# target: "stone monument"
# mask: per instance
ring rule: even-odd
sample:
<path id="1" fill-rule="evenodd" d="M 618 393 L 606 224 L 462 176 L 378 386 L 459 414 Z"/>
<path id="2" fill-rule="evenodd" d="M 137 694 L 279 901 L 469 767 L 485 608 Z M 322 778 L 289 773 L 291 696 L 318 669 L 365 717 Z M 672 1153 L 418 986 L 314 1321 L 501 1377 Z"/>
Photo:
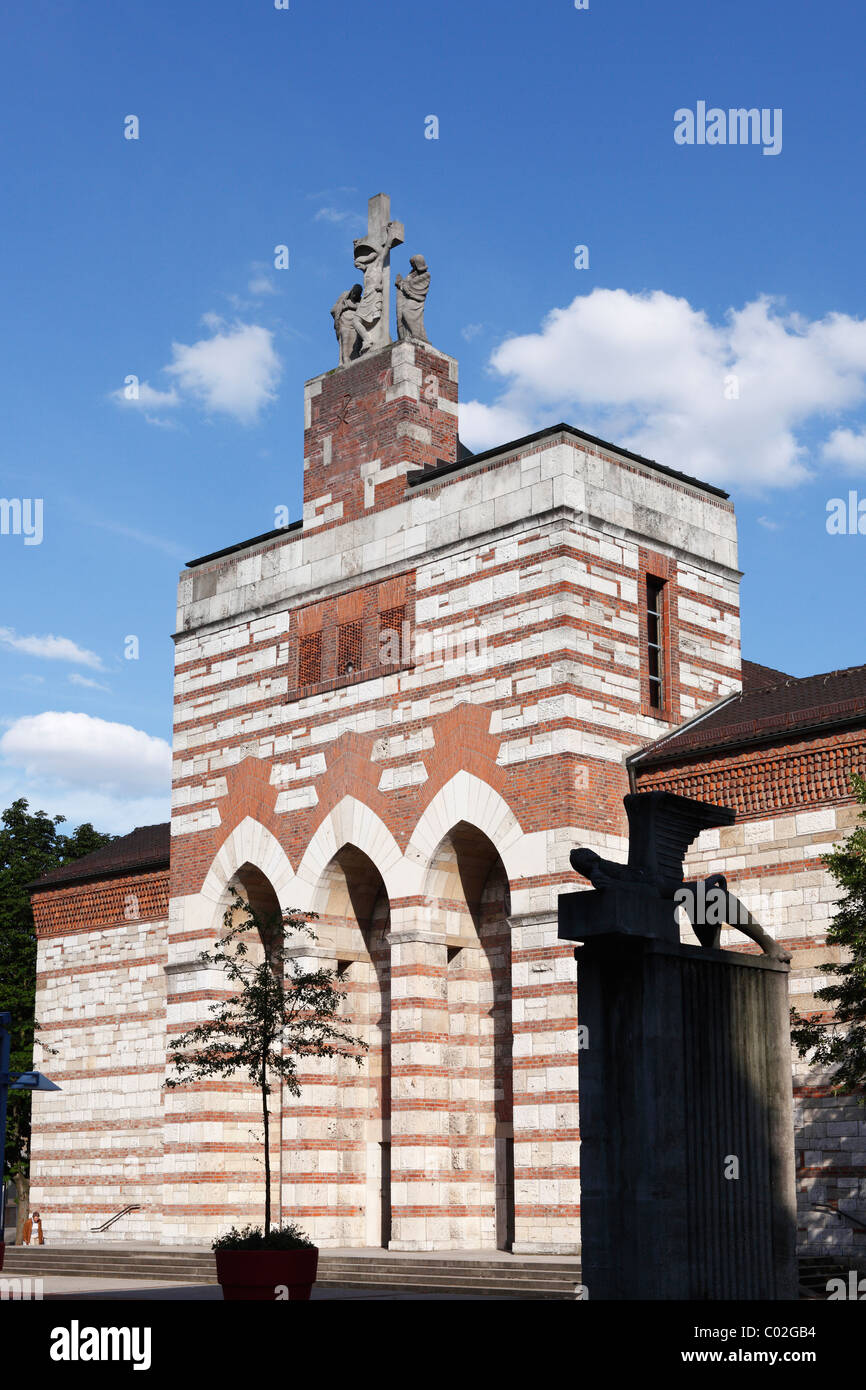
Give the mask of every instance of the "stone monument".
<path id="1" fill-rule="evenodd" d="M 368 227 L 366 235 L 354 240 L 354 264 L 363 274 L 363 285 L 355 284 L 338 298 L 331 311 L 339 347 L 339 367 L 345 367 L 358 358 L 391 345 L 389 293 L 390 251 L 404 241 L 404 228 L 402 223 L 391 220 L 389 195 L 378 194 L 368 200 Z M 424 256 L 415 255 L 410 258 L 411 271 L 406 277 L 399 275 L 394 279 L 397 296 L 397 335 L 400 342 L 411 340 L 429 343 L 424 326 L 424 306 L 430 283 L 430 273 Z"/>
<path id="2" fill-rule="evenodd" d="M 578 964 L 579 1084 L 582 1268 L 589 1299 L 796 1299 L 796 1233 L 791 1060 L 788 1021 L 788 957 L 729 890 L 722 875 L 685 883 L 682 859 L 701 830 L 732 824 L 734 812 L 665 792 L 647 792 L 625 797 L 630 833 L 628 865 L 612 864 L 586 849 L 572 851 L 571 863 L 594 887 L 559 897 L 559 938 L 584 943 L 575 953 Z M 722 924 L 738 928 L 763 947 L 761 955 L 718 949 Z M 684 906 L 702 945 L 681 945 L 676 911 Z"/>
<path id="3" fill-rule="evenodd" d="M 423 316 L 424 306 L 430 283 L 430 275 L 425 258 L 419 254 L 410 258 L 411 272 L 406 278 L 398 275 L 395 281 L 397 292 L 397 333 L 400 341 L 413 338 L 423 341 L 429 341 L 425 332 Z"/>

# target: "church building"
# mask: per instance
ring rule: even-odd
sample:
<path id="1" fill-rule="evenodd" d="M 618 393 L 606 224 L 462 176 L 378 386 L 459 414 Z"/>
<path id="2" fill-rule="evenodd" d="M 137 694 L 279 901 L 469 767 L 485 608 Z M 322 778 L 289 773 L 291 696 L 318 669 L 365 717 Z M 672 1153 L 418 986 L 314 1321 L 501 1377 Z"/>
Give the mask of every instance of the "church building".
<path id="1" fill-rule="evenodd" d="M 259 1093 L 241 1078 L 165 1089 L 169 1040 L 202 1019 L 226 985 L 197 958 L 217 941 L 232 888 L 260 909 L 316 913 L 317 942 L 302 953 L 337 970 L 346 989 L 344 1016 L 368 1047 L 363 1060 L 310 1063 L 299 1097 L 273 1095 L 271 1132 L 277 1218 L 297 1221 L 321 1246 L 575 1254 L 581 1249 L 576 968 L 572 946 L 557 939 L 557 895 L 585 885 L 568 863 L 575 845 L 626 858 L 625 793 L 662 787 L 734 808 L 736 824 L 700 835 L 686 863 L 697 874 L 720 870 L 760 923 L 793 954 L 791 990 L 798 1007 L 812 1010 L 836 890 L 819 858 L 856 823 L 850 776 L 866 767 L 866 666 L 800 680 L 741 659 L 736 517 L 727 493 L 678 469 L 641 457 L 562 422 L 473 456 L 458 441 L 458 361 L 427 341 L 423 313 L 431 272 L 417 254 L 396 286 L 397 342 L 389 331 L 390 256 L 404 238 L 381 194 L 353 259 L 365 282 L 338 298 L 333 311 L 340 364 L 305 383 L 303 519 L 192 561 L 180 575 L 177 611 L 171 826 L 144 827 L 43 878 L 32 892 L 39 944 L 37 1016 L 52 1054 L 36 1060 L 63 1089 L 34 1098 L 31 1204 L 48 1213 L 53 1243 L 89 1243 L 92 1229 L 131 1206 L 104 1239 L 204 1246 L 228 1226 L 262 1221 Z M 855 1102 L 838 1100 L 823 1077 L 793 1062 L 802 1248 L 851 1248 L 866 1217 L 866 1124 Z M 722 944 L 754 951 L 742 935 L 726 931 Z"/>

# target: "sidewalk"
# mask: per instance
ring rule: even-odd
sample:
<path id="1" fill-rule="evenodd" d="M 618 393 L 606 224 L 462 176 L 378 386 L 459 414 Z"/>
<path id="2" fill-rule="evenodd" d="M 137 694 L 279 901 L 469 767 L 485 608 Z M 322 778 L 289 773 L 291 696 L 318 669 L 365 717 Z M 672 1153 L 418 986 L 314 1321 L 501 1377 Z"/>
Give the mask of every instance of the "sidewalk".
<path id="1" fill-rule="evenodd" d="M 219 1285 L 199 1285 L 165 1282 L 158 1283 L 125 1279 L 60 1276 L 45 1276 L 42 1282 L 44 1301 L 223 1301 Z M 344 1289 L 315 1285 L 312 1292 L 312 1300 L 417 1301 L 501 1301 L 488 1294 L 471 1294 L 419 1293 L 408 1291 L 349 1288 Z"/>

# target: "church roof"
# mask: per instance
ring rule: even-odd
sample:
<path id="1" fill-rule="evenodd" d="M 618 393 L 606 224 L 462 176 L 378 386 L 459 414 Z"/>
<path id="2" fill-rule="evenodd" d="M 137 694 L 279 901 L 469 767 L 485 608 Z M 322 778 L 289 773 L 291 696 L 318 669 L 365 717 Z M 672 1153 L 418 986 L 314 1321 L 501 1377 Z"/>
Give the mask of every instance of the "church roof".
<path id="1" fill-rule="evenodd" d="M 744 691 L 749 691 L 771 685 L 795 679 L 786 673 L 762 664 L 742 659 L 742 682 Z"/>
<path id="2" fill-rule="evenodd" d="M 47 873 L 29 886 L 33 890 L 42 890 L 114 875 L 169 867 L 170 845 L 170 822 L 149 826 L 139 827 L 88 855 Z"/>
<path id="3" fill-rule="evenodd" d="M 743 691 L 724 699 L 679 729 L 647 746 L 627 761 L 645 768 L 677 759 L 697 760 L 703 754 L 842 725 L 866 722 L 866 664 L 801 678 L 795 678 L 756 663 L 743 662 Z"/>

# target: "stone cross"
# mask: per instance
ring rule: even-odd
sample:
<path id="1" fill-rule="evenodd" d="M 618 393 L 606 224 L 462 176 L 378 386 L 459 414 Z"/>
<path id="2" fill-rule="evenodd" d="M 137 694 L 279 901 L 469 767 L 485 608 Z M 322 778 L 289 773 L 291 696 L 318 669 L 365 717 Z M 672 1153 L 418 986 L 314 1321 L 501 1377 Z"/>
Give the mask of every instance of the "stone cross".
<path id="1" fill-rule="evenodd" d="M 390 219 L 390 196 L 381 193 L 368 200 L 368 228 L 366 236 L 354 240 L 354 264 L 364 272 L 364 293 L 358 308 L 357 319 L 362 352 L 372 351 L 388 345 L 392 341 L 390 333 L 390 249 L 404 242 L 404 225 Z"/>

